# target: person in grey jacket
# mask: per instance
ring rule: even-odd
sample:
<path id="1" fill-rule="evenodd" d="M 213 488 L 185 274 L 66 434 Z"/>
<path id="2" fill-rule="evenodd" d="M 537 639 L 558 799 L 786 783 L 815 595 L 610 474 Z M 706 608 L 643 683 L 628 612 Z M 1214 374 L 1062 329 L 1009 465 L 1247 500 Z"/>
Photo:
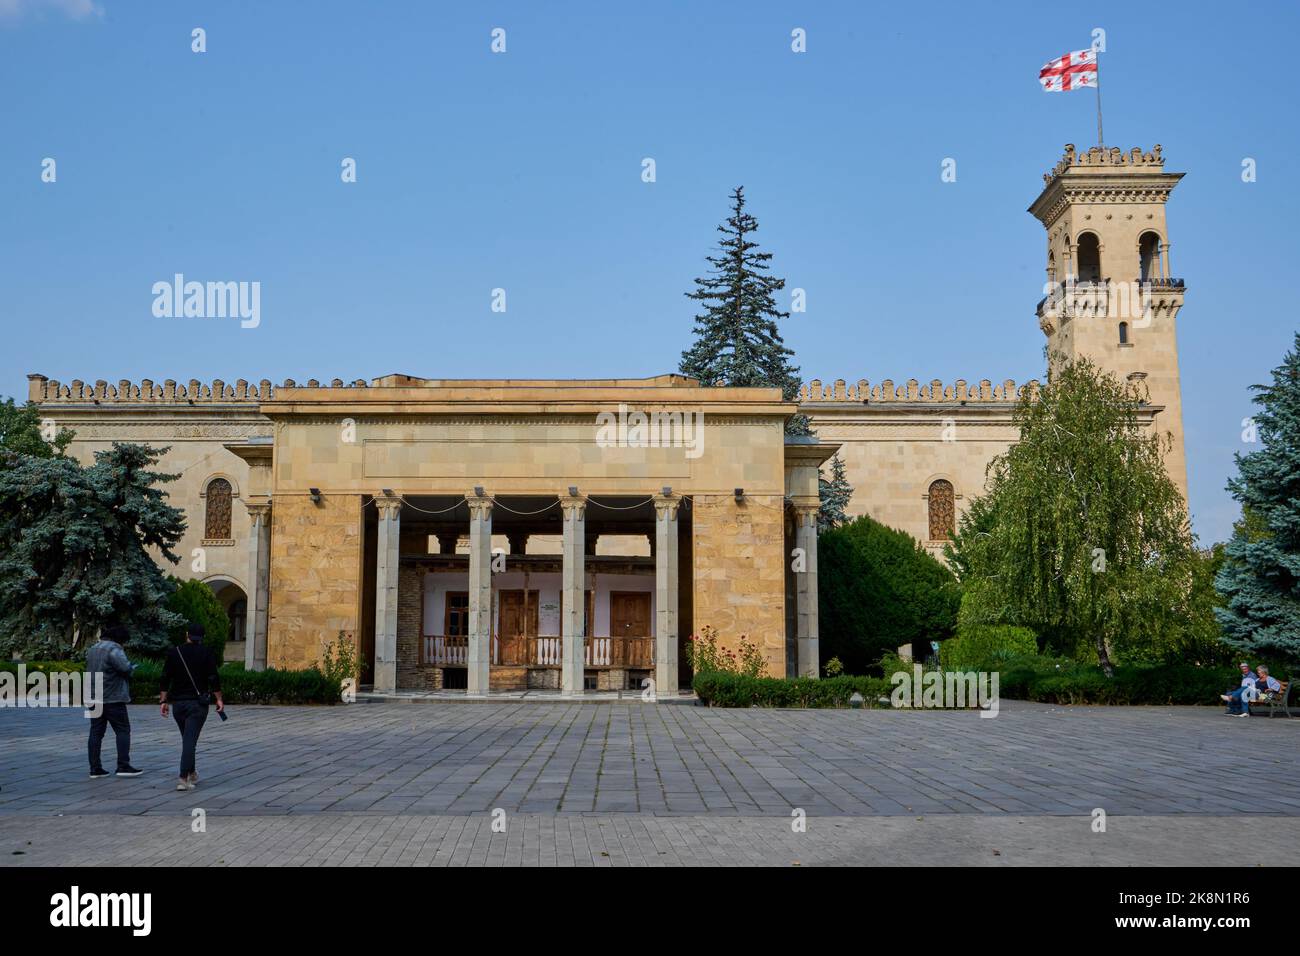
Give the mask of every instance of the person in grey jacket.
<path id="1" fill-rule="evenodd" d="M 130 677 L 136 666 L 130 662 L 121 644 L 129 638 L 129 633 L 125 627 L 119 625 L 104 628 L 97 643 L 87 650 L 85 669 L 87 675 L 102 674 L 102 706 L 98 716 L 91 716 L 88 746 L 91 779 L 100 779 L 109 775 L 102 765 L 101 756 L 102 743 L 107 727 L 111 725 L 116 738 L 117 756 L 116 775 L 127 777 L 138 776 L 143 772 L 130 764 L 130 725 L 127 706 L 130 700 Z"/>

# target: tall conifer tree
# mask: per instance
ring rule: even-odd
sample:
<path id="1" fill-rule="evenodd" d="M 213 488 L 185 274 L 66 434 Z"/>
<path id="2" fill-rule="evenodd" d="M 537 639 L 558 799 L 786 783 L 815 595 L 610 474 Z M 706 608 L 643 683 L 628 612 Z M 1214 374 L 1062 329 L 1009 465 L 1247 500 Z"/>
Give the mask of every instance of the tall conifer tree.
<path id="1" fill-rule="evenodd" d="M 685 295 L 703 304 L 703 311 L 695 317 L 695 343 L 681 355 L 680 372 L 707 385 L 780 387 L 786 401 L 796 401 L 800 386 L 799 369 L 790 362 L 794 352 L 784 345 L 776 322 L 790 315 L 778 308 L 773 294 L 785 287 L 785 280 L 769 274 L 772 253 L 760 252 L 754 238 L 759 222 L 746 211 L 743 186 L 732 191 L 732 215 L 717 229 L 723 235 L 717 254 L 706 257 L 713 269 L 709 275 L 695 279 L 695 290 Z M 807 416 L 795 415 L 787 424 L 787 434 L 811 434 Z"/>
<path id="2" fill-rule="evenodd" d="M 1254 385 L 1259 412 L 1252 419 L 1263 447 L 1246 455 L 1237 454 L 1238 476 L 1230 480 L 1227 488 L 1243 506 L 1243 519 L 1237 523 L 1215 583 L 1227 606 L 1215 611 L 1224 629 L 1224 640 L 1237 647 L 1257 653 L 1300 660 L 1300 333 L 1296 335 L 1293 350 L 1286 355 L 1282 365 L 1273 371 L 1271 385 Z"/>
<path id="3" fill-rule="evenodd" d="M 819 474 L 819 495 L 821 502 L 818 518 L 818 531 L 825 531 L 848 523 L 846 508 L 853 495 L 853 488 L 847 477 L 845 464 L 837 452 L 830 461 L 831 475 L 829 479 Z"/>

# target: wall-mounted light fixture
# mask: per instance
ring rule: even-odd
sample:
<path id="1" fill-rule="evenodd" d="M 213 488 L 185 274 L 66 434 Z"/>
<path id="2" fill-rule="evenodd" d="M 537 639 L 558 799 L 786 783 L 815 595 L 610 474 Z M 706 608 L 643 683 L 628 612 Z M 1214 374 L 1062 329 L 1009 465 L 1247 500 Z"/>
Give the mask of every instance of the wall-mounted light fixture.
<path id="1" fill-rule="evenodd" d="M 385 489 L 381 489 L 382 493 L 385 497 L 395 497 L 394 490 L 387 488 L 383 488 Z"/>
<path id="2" fill-rule="evenodd" d="M 568 492 L 570 497 L 579 497 L 579 491 L 577 486 L 568 486 Z"/>
<path id="3" fill-rule="evenodd" d="M 309 489 L 311 501 L 318 506 L 321 502 L 322 498 L 321 492 L 319 488 L 313 487 Z"/>
<path id="4" fill-rule="evenodd" d="M 664 497 L 668 497 L 672 495 L 672 487 L 666 485 L 662 487 L 662 494 Z"/>
<path id="5" fill-rule="evenodd" d="M 485 496 L 484 486 L 479 486 L 475 485 L 474 490 L 475 496 L 480 498 Z"/>
<path id="6" fill-rule="evenodd" d="M 734 496 L 737 503 L 743 503 L 744 495 L 744 489 L 739 487 L 734 489 Z"/>

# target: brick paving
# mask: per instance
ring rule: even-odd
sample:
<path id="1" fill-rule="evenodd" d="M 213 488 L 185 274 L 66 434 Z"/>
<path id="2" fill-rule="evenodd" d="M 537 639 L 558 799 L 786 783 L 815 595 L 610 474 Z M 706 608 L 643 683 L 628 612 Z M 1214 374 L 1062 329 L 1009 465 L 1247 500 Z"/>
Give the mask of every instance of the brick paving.
<path id="1" fill-rule="evenodd" d="M 73 709 L 0 709 L 0 830 L 5 864 L 90 861 L 133 863 L 198 854 L 232 863 L 567 863 L 872 862 L 931 848 L 970 862 L 1029 862 L 1078 842 L 1079 863 L 1098 853 L 1131 853 L 1133 862 L 1212 862 L 1250 832 L 1293 841 L 1300 835 L 1300 720 L 1225 719 L 1216 708 L 1070 708 L 1007 702 L 994 720 L 969 712 L 723 710 L 636 702 L 361 704 L 328 708 L 241 707 L 223 724 L 211 718 L 199 746 L 200 789 L 186 794 L 173 791 L 180 735 L 150 707 L 132 707 L 133 762 L 149 772 L 136 779 L 87 780 L 84 719 Z M 1101 806 L 1112 823 L 1107 834 L 1092 834 L 1089 813 Z M 208 834 L 189 832 L 194 807 L 207 814 Z M 795 808 L 808 815 L 808 833 L 790 831 Z M 493 810 L 503 811 L 506 834 L 491 831 Z M 111 767 L 111 732 L 104 753 Z"/>

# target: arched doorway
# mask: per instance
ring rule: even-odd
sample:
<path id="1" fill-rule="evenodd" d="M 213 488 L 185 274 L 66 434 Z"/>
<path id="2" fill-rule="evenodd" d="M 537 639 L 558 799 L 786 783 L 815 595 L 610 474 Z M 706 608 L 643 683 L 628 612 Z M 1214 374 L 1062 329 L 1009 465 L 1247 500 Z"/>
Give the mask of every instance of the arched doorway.
<path id="1" fill-rule="evenodd" d="M 209 586 L 226 612 L 229 622 L 229 627 L 225 655 L 227 661 L 243 661 L 245 657 L 245 646 L 247 615 L 247 595 L 239 584 L 228 578 L 214 578 L 204 582 Z"/>

